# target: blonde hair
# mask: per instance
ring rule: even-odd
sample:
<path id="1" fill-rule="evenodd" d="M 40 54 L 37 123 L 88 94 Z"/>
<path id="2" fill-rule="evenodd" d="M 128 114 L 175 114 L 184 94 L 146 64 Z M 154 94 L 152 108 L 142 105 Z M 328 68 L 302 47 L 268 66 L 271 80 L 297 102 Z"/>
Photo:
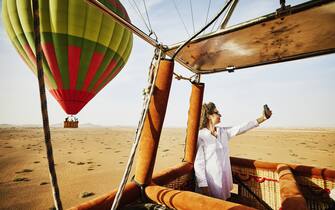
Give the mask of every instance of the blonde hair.
<path id="1" fill-rule="evenodd" d="M 200 123 L 199 129 L 206 128 L 207 126 L 208 120 L 208 116 L 214 113 L 214 111 L 216 108 L 215 104 L 213 102 L 209 102 L 208 104 L 204 103 L 202 106 L 201 112 Z"/>

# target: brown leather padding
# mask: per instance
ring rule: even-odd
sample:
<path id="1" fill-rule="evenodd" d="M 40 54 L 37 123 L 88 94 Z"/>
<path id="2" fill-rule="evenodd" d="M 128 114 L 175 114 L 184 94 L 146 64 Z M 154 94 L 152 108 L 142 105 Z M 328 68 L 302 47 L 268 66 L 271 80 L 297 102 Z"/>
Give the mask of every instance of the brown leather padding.
<path id="1" fill-rule="evenodd" d="M 163 185 L 183 175 L 187 174 L 191 172 L 193 168 L 193 164 L 187 163 L 181 163 L 173 167 L 166 169 L 155 174 L 153 178 L 153 183 Z M 69 210 L 95 210 L 110 209 L 114 200 L 117 190 L 116 188 L 112 192 L 94 199 L 81 204 L 75 207 L 70 208 Z M 137 200 L 140 196 L 140 191 L 138 187 L 132 182 L 127 184 L 125 189 L 122 195 L 121 200 L 120 206 L 131 203 Z"/>
<path id="2" fill-rule="evenodd" d="M 203 83 L 199 83 L 195 84 L 192 84 L 192 91 L 190 99 L 190 105 L 188 115 L 187 133 L 186 137 L 185 152 L 184 161 L 192 163 L 194 163 L 196 152 L 197 141 L 199 128 L 199 124 L 201 113 L 201 112 L 203 97 L 204 88 L 205 84 Z"/>
<path id="3" fill-rule="evenodd" d="M 278 171 L 280 179 L 280 187 L 287 190 L 280 190 L 284 193 L 282 196 L 287 195 L 285 196 L 297 194 L 298 192 L 297 188 L 291 188 L 290 182 L 285 182 L 286 176 L 292 174 L 291 171 L 298 170 L 299 174 L 306 176 L 315 176 L 319 177 L 322 173 L 323 170 L 317 168 L 313 168 L 316 170 L 306 170 L 313 167 L 303 166 L 298 166 L 303 168 L 303 170 L 297 166 L 293 165 L 285 165 L 285 167 L 278 167 Z M 178 178 L 179 177 L 189 173 L 193 170 L 193 164 L 185 162 L 177 165 L 173 167 L 166 169 L 155 174 L 152 180 L 154 184 L 164 185 Z M 116 193 L 116 189 L 109 194 L 104 195 L 93 200 L 85 202 L 76 207 L 71 208 L 70 210 L 91 210 L 110 209 Z M 266 169 L 276 171 L 279 164 L 252 160 L 240 158 L 231 157 L 232 166 L 239 166 L 243 167 L 250 168 Z M 121 205 L 130 203 L 138 199 L 140 194 L 139 189 L 134 183 L 128 183 L 122 197 L 121 201 Z M 297 197 L 291 196 L 290 200 L 284 199 L 286 200 L 282 207 L 287 206 L 291 207 L 291 203 L 300 202 L 301 198 L 299 196 Z M 335 176 L 332 175 L 335 171 L 327 169 L 324 178 L 334 179 Z M 203 205 L 205 205 L 207 201 L 202 198 Z M 296 167 L 298 169 L 292 169 L 292 167 Z M 292 176 L 288 179 L 292 180 Z M 196 208 L 192 206 L 192 210 Z M 193 198 L 198 199 L 198 196 Z M 209 197 L 204 197 L 207 199 Z"/>
<path id="4" fill-rule="evenodd" d="M 116 189 L 112 191 L 112 192 L 81 204 L 75 207 L 70 208 L 69 210 L 94 210 L 111 209 L 111 207 L 115 198 L 117 191 L 117 189 Z M 139 198 L 140 192 L 139 188 L 137 187 L 135 183 L 128 183 L 126 186 L 121 198 L 120 205 L 121 206 L 135 201 Z"/>
<path id="5" fill-rule="evenodd" d="M 187 191 L 181 191 L 159 186 L 154 186 L 152 185 L 145 188 L 146 195 L 155 202 L 166 205 L 168 207 L 180 210 L 214 210 L 231 209 L 238 210 L 242 209 L 244 210 L 255 209 L 250 207 L 239 204 L 233 203 L 219 199 L 214 198 L 198 194 L 193 192 Z"/>
<path id="6" fill-rule="evenodd" d="M 289 210 L 297 210 L 295 209 L 304 210 L 308 210 L 306 201 L 305 200 L 299 189 L 294 177 L 291 171 L 289 166 L 284 164 L 278 164 L 277 169 L 279 176 L 280 193 L 281 199 L 282 209 Z"/>
<path id="7" fill-rule="evenodd" d="M 152 175 L 154 167 L 156 156 L 158 146 L 162 128 L 166 111 L 170 90 L 172 79 L 174 63 L 173 60 L 161 60 L 159 66 L 154 92 L 149 105 L 149 110 L 146 117 L 144 124 L 143 130 L 140 138 L 140 142 L 138 154 L 135 175 L 135 181 L 140 184 L 144 184 L 147 185 L 151 183 Z"/>

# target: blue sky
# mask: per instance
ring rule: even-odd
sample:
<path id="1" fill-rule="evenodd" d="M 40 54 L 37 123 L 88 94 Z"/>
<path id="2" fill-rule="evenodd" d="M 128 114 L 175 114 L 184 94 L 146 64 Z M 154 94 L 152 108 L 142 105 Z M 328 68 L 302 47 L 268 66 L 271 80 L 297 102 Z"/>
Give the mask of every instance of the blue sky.
<path id="1" fill-rule="evenodd" d="M 263 104 L 267 103 L 273 110 L 273 117 L 263 126 L 272 127 L 335 127 L 335 101 L 334 97 L 335 83 L 335 54 L 331 55 L 320 56 L 302 60 L 245 69 L 231 73 L 220 73 L 203 76 L 202 81 L 206 83 L 204 101 L 214 101 L 223 115 L 223 124 L 232 125 L 256 118 L 261 112 Z M 136 126 L 142 109 L 142 90 L 146 85 L 146 79 L 148 68 L 154 49 L 145 42 L 134 36 L 134 46 L 129 61 L 119 75 L 90 101 L 78 115 L 81 123 L 91 123 L 109 126 Z M 4 31 L 1 18 L 0 31 L 0 124 L 42 124 L 37 80 L 15 51 Z M 188 37 L 175 9 L 172 1 L 154 0 L 146 0 L 151 24 L 162 43 L 170 44 L 184 40 Z M 191 87 L 189 82 L 173 80 L 165 123 L 169 127 L 185 127 L 187 122 L 187 115 L 189 98 Z M 229 24 L 233 25 L 274 11 L 279 5 L 278 1 L 261 0 L 255 1 L 240 0 Z M 207 0 L 193 0 L 193 7 L 195 31 L 204 25 L 208 4 Z M 62 122 L 66 114 L 51 95 L 47 93 L 48 99 L 48 107 L 50 123 L 54 124 Z M 190 11 L 189 0 L 175 0 L 190 33 L 193 33 Z M 129 4 L 130 0 L 122 1 L 129 13 L 133 23 L 147 32 L 142 22 Z M 209 17 L 211 17 L 217 12 L 224 1 L 212 0 Z M 176 63 L 175 71 L 186 76 L 193 75 L 188 71 Z M 293 5 L 304 1 L 285 1 Z M 142 1 L 137 1 L 143 12 Z"/>

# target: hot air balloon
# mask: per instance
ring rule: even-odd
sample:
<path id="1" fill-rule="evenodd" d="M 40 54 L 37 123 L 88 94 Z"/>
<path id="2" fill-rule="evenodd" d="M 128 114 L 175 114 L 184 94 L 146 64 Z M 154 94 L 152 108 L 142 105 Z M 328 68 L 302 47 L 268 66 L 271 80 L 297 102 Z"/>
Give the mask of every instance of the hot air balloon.
<path id="1" fill-rule="evenodd" d="M 76 114 L 110 81 L 119 73 L 127 61 L 132 48 L 132 33 L 117 23 L 110 17 L 94 7 L 88 4 L 83 0 L 51 0 L 49 1 L 39 1 L 40 9 L 40 33 L 43 53 L 44 55 L 43 65 L 46 84 L 50 92 L 62 107 L 67 114 L 72 115 Z M 22 58 L 36 75 L 35 53 L 33 30 L 33 16 L 31 0 L 3 0 L 2 13 L 4 25 L 11 41 Z M 127 12 L 118 0 L 110 0 L 106 2 L 111 9 L 130 22 Z"/>

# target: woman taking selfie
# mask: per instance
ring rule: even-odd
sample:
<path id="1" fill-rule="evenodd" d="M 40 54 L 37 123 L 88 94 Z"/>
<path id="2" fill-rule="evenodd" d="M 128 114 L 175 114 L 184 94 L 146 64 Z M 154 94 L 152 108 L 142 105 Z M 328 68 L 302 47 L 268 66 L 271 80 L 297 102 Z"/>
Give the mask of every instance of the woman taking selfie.
<path id="1" fill-rule="evenodd" d="M 233 184 L 230 160 L 229 155 L 228 141 L 233 137 L 256 127 L 271 117 L 272 113 L 270 109 L 265 104 L 262 115 L 255 120 L 236 126 L 227 128 L 227 127 L 216 126 L 221 122 L 221 115 L 218 111 L 214 103 L 210 102 L 206 104 L 203 104 L 201 113 L 200 126 L 197 145 L 197 153 L 194 166 L 197 184 L 198 189 L 202 194 L 225 200 L 230 197 L 230 192 L 233 188 Z"/>

